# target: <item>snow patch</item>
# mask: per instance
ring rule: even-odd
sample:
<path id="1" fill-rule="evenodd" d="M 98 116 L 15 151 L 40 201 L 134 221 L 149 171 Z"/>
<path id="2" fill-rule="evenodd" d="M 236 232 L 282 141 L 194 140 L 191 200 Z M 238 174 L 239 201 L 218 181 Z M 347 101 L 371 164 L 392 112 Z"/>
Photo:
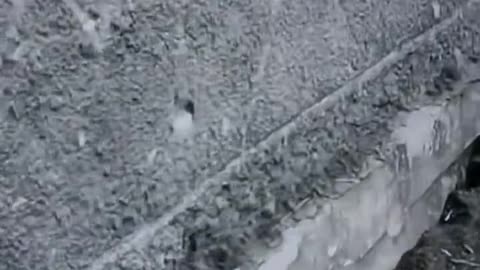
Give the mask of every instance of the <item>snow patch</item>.
<path id="1" fill-rule="evenodd" d="M 393 139 L 397 141 L 398 143 L 406 145 L 410 165 L 412 162 L 412 157 L 417 156 L 423 156 L 430 151 L 432 151 L 430 146 L 432 141 L 435 120 L 436 120 L 441 109 L 441 107 L 429 107 L 431 106 L 409 113 L 405 121 L 404 126 L 397 129 L 393 134 Z"/>

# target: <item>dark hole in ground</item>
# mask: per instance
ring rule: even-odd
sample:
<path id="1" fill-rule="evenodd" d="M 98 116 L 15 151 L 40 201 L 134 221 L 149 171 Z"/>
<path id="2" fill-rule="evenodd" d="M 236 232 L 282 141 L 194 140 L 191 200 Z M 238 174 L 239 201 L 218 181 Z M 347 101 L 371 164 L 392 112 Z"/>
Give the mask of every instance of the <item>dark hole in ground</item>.
<path id="1" fill-rule="evenodd" d="M 471 148 L 471 152 L 467 167 L 466 166 L 465 185 L 465 189 L 469 190 L 475 188 L 480 187 L 480 151 L 480 137 L 477 137 L 473 142 Z"/>
<path id="2" fill-rule="evenodd" d="M 455 190 L 449 194 L 446 201 L 438 224 L 423 233 L 415 246 L 403 254 L 394 270 L 453 270 L 480 269 L 480 237 L 480 221 L 479 217 L 480 203 L 480 183 L 479 179 L 480 167 L 480 138 L 476 138 L 465 153 L 468 154 L 464 178 L 460 180 Z"/>
<path id="3" fill-rule="evenodd" d="M 176 96 L 174 98 L 174 103 L 178 108 L 183 110 L 187 112 L 193 116 L 195 113 L 195 106 L 193 100 L 192 100 L 188 98 L 183 98 Z"/>
<path id="4" fill-rule="evenodd" d="M 456 193 L 451 193 L 447 198 L 444 208 L 439 221 L 440 224 L 467 224 L 471 218 L 471 214 L 469 212 L 468 206 L 459 198 Z"/>
<path id="5" fill-rule="evenodd" d="M 192 115 L 194 115 L 194 105 L 193 101 L 189 100 L 187 100 L 184 106 L 184 109 L 189 113 Z"/>
<path id="6" fill-rule="evenodd" d="M 472 218 L 469 207 L 461 198 L 459 198 L 457 192 L 453 192 L 447 197 L 442 214 L 439 221 L 440 224 L 467 224 Z M 480 181 L 479 177 L 480 173 L 480 137 L 477 137 L 472 143 L 470 147 L 470 154 L 465 172 L 465 177 L 464 182 L 457 187 L 457 190 L 464 190 L 468 191 L 480 187 Z"/>

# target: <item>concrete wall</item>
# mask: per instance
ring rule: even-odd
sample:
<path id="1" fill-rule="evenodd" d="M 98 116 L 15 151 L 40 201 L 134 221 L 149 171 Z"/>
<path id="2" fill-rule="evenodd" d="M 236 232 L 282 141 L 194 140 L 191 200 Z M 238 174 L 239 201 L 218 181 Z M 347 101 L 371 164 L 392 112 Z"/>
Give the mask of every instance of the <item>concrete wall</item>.
<path id="1" fill-rule="evenodd" d="M 480 99 L 480 84 L 465 91 L 462 96 L 440 104 L 426 106 L 400 117 L 397 123 L 399 127 L 393 131 L 391 141 L 386 143 L 384 150 L 388 158 L 384 160 L 373 159 L 366 163 L 363 179 L 357 178 L 360 183 L 340 198 L 329 202 L 324 202 L 316 215 L 312 215 L 284 232 L 285 241 L 260 269 L 392 269 L 402 253 L 413 246 L 421 234 L 427 229 L 437 223 L 447 196 L 464 176 L 465 160 L 462 153 L 479 133 L 479 121 L 474 117 L 478 114 L 478 103 Z M 305 208 L 310 209 L 315 206 L 309 205 Z"/>
<path id="2" fill-rule="evenodd" d="M 320 202 L 342 195 L 356 183 L 336 179 L 357 179 L 365 157 L 378 155 L 385 139 L 390 137 L 392 119 L 418 101 L 420 105 L 440 99 L 430 95 L 434 77 L 442 66 L 452 60 L 455 46 L 468 55 L 476 53 L 478 41 L 475 1 L 338 1 L 169 1 L 113 2 L 91 3 L 87 1 L 37 2 L 15 0 L 12 5 L 1 3 L 1 80 L 0 171 L 1 194 L 0 254 L 7 269 L 169 269 L 231 269 L 241 264 L 253 267 L 279 245 L 282 232 L 303 203 L 314 198 Z M 174 94 L 194 100 L 196 109 L 193 133 L 182 141 L 169 129 L 177 113 L 172 103 Z M 362 246 L 351 253 L 359 255 L 366 249 Z M 381 232 L 377 230 L 372 237 L 378 238 Z"/>

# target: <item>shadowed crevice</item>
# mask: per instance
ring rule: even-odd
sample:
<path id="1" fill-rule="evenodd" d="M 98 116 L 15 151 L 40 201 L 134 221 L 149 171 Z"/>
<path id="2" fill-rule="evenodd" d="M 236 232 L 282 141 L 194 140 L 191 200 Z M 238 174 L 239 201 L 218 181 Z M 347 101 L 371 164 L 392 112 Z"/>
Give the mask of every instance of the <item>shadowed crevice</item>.
<path id="1" fill-rule="evenodd" d="M 480 177 L 479 179 L 480 171 L 480 137 L 477 137 L 473 142 L 471 148 L 471 152 L 468 164 L 466 170 L 465 187 L 467 190 L 475 188 L 480 187 Z"/>

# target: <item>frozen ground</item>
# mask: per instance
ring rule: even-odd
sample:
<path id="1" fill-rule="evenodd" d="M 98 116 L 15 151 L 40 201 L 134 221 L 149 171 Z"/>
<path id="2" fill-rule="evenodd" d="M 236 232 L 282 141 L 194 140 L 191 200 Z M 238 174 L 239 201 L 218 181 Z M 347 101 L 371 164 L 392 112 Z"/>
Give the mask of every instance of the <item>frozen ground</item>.
<path id="1" fill-rule="evenodd" d="M 327 180 L 354 173 L 361 155 L 373 149 L 381 136 L 388 132 L 388 120 L 404 108 L 418 91 L 407 86 L 432 82 L 432 75 L 448 60 L 455 45 L 470 54 L 476 53 L 479 36 L 474 23 L 459 23 L 434 36 L 432 42 L 397 65 L 390 58 L 374 68 L 386 70 L 375 82 L 370 72 L 354 82 L 369 81 L 347 97 L 348 102 L 317 115 L 314 110 L 298 115 L 365 71 L 402 44 L 452 16 L 455 10 L 468 1 L 364 1 L 353 4 L 349 1 L 160 1 L 59 1 L 9 0 L 0 2 L 0 246 L 1 269 L 161 269 L 175 264 L 182 269 L 228 269 L 245 259 L 246 244 L 257 238 L 259 245 L 276 246 L 274 225 L 312 193 L 327 197 L 345 190 L 332 190 L 335 185 Z M 173 103 L 175 95 L 194 102 L 195 124 L 192 135 L 183 143 L 171 132 L 190 130 L 185 122 L 171 121 L 179 113 Z"/>

